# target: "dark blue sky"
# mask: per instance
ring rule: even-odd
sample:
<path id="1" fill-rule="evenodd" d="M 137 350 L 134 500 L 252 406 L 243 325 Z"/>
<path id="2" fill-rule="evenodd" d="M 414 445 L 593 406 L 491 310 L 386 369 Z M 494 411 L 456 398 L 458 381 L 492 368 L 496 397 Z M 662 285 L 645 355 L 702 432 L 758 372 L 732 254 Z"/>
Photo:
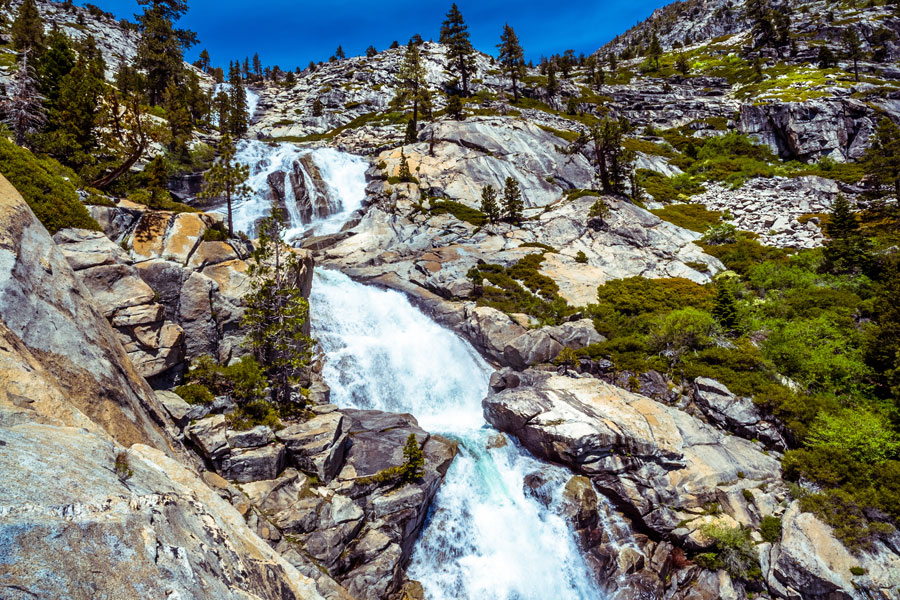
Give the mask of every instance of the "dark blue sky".
<path id="1" fill-rule="evenodd" d="M 406 0 L 322 0 L 318 1 L 260 0 L 199 0 L 190 3 L 190 10 L 180 25 L 197 31 L 201 43 L 189 53 L 193 60 L 202 48 L 207 48 L 215 65 L 227 67 L 228 60 L 259 53 L 264 66 L 277 64 L 282 68 L 305 67 L 309 61 L 327 60 L 340 43 L 348 56 L 363 54 L 370 43 L 382 51 L 395 39 L 403 43 L 417 32 L 425 39 L 438 38 L 440 25 L 452 1 Z M 669 2 L 665 0 L 562 0 L 462 0 L 457 2 L 469 27 L 473 43 L 478 50 L 493 53 L 504 23 L 508 22 L 516 30 L 528 59 L 538 60 L 540 56 L 564 51 L 567 47 L 587 54 L 651 14 L 654 9 Z M 139 10 L 135 0 L 93 0 L 101 8 L 130 19 Z"/>

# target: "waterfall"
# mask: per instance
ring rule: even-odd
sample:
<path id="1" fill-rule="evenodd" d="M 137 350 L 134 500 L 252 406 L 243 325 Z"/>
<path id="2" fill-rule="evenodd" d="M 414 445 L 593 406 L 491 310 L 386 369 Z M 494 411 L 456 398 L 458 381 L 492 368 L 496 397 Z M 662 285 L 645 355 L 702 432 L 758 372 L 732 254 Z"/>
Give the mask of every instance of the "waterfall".
<path id="1" fill-rule="evenodd" d="M 235 229 L 253 237 L 259 220 L 269 214 L 275 197 L 272 182 L 283 181 L 283 199 L 289 221 L 289 230 L 285 236 L 290 240 L 310 231 L 319 234 L 333 233 L 339 230 L 351 212 L 359 208 L 365 196 L 365 172 L 369 164 L 364 158 L 327 148 L 312 149 L 304 148 L 288 143 L 267 143 L 256 140 L 241 140 L 237 146 L 236 161 L 250 167 L 250 174 L 247 184 L 251 191 L 246 197 L 236 200 L 233 205 L 233 216 Z M 315 185 L 319 178 L 310 173 L 306 156 L 318 171 L 324 186 Z M 305 198 L 297 198 L 294 181 L 305 191 Z M 223 212 L 225 207 L 217 207 L 218 212 Z"/>
<path id="2" fill-rule="evenodd" d="M 428 599 L 567 600 L 604 597 L 596 587 L 569 527 L 555 509 L 570 474 L 561 468 L 539 462 L 512 441 L 506 442 L 483 421 L 481 400 L 487 391 L 491 369 L 470 345 L 414 308 L 402 294 L 357 284 L 339 272 L 316 269 L 311 297 L 313 331 L 327 357 L 322 375 L 332 390 L 332 401 L 339 406 L 412 413 L 424 429 L 459 440 L 460 450 L 434 500 L 432 513 L 416 545 L 408 571 L 410 577 L 423 583 Z M 552 498 L 547 507 L 524 490 L 525 475 L 539 471 Z"/>

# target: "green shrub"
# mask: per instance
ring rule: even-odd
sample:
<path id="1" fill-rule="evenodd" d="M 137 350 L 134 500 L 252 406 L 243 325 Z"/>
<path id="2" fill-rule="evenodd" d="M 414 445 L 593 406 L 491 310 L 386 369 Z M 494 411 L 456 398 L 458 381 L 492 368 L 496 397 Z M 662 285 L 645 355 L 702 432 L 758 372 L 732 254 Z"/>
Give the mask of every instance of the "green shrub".
<path id="1" fill-rule="evenodd" d="M 247 430 L 260 425 L 264 425 L 276 430 L 283 428 L 278 411 L 274 405 L 267 401 L 259 399 L 255 400 L 239 405 L 234 412 L 226 416 L 226 420 L 230 428 L 237 430 Z"/>
<path id="2" fill-rule="evenodd" d="M 185 377 L 186 381 L 190 384 L 198 384 L 204 387 L 215 396 L 228 395 L 238 404 L 249 403 L 265 399 L 265 390 L 267 383 L 263 369 L 252 356 L 245 356 L 227 366 L 219 365 L 208 354 L 195 359 Z"/>
<path id="3" fill-rule="evenodd" d="M 651 327 L 649 345 L 653 351 L 669 358 L 673 363 L 679 361 L 682 355 L 688 351 L 699 350 L 708 346 L 717 329 L 715 320 L 710 313 L 691 307 L 685 307 L 660 316 Z"/>
<path id="4" fill-rule="evenodd" d="M 138 190 L 128 194 L 128 200 L 148 207 L 153 210 L 168 211 L 179 213 L 186 212 L 199 212 L 199 210 L 186 204 L 174 201 L 168 192 L 160 191 Z"/>
<path id="5" fill-rule="evenodd" d="M 701 240 L 703 244 L 715 246 L 730 244 L 734 244 L 738 238 L 738 231 L 735 225 L 725 222 L 723 223 L 715 223 L 708 226 Z"/>
<path id="6" fill-rule="evenodd" d="M 101 227 L 91 216 L 83 204 L 79 200 L 73 182 L 76 178 L 75 174 L 50 158 L 38 158 L 29 151 L 16 145 L 7 139 L 0 137 L 0 171 L 20 193 L 35 215 L 51 235 L 62 229 L 70 227 L 99 231 Z"/>
<path id="7" fill-rule="evenodd" d="M 787 255 L 784 250 L 763 245 L 754 239 L 743 235 L 738 235 L 735 241 L 731 243 L 711 244 L 704 242 L 700 244 L 706 253 L 718 258 L 728 269 L 744 275 L 754 266 L 768 260 L 781 260 Z"/>
<path id="8" fill-rule="evenodd" d="M 588 263 L 588 258 L 586 254 L 582 251 L 578 251 L 575 256 L 575 260 L 577 263 L 584 264 Z"/>
<path id="9" fill-rule="evenodd" d="M 760 565 L 751 537 L 751 530 L 739 526 L 734 528 L 713 524 L 707 524 L 701 528 L 701 532 L 715 542 L 715 552 L 701 554 L 696 557 L 696 561 L 706 568 L 715 570 L 724 569 L 733 577 L 748 582 L 760 580 L 762 576 Z"/>
<path id="10" fill-rule="evenodd" d="M 664 220 L 670 222 L 679 227 L 702 233 L 719 224 L 721 219 L 722 213 L 718 211 L 711 211 L 701 204 L 672 204 L 662 208 L 649 211 Z"/>
<path id="11" fill-rule="evenodd" d="M 228 240 L 228 232 L 223 222 L 217 221 L 205 230 L 201 239 L 205 242 L 213 242 L 218 241 L 223 242 Z"/>
<path id="12" fill-rule="evenodd" d="M 694 181 L 691 175 L 685 173 L 672 177 L 667 177 L 654 171 L 643 169 L 638 169 L 637 173 L 639 186 L 657 201 L 667 203 L 687 201 L 692 196 L 704 192 L 705 188 L 699 183 Z"/>
<path id="13" fill-rule="evenodd" d="M 176 387 L 173 391 L 189 404 L 210 404 L 214 399 L 213 395 L 206 386 L 198 383 L 193 383 Z"/>
<path id="14" fill-rule="evenodd" d="M 815 514 L 832 527 L 834 535 L 846 545 L 851 551 L 856 552 L 870 550 L 874 541 L 882 536 L 887 536 L 893 533 L 894 529 L 889 523 L 868 520 L 865 514 L 865 504 L 860 503 L 851 492 L 841 489 L 835 489 L 819 493 L 807 495 L 799 500 L 801 510 Z"/>
<path id="15" fill-rule="evenodd" d="M 651 279 L 640 277 L 633 277 L 624 279 L 610 281 L 598 287 L 598 307 L 606 308 L 631 316 L 689 307 L 704 309 L 711 308 L 712 292 L 705 287 L 685 278 Z"/>
<path id="16" fill-rule="evenodd" d="M 898 457 L 900 453 L 900 438 L 896 432 L 891 429 L 890 424 L 884 416 L 862 408 L 848 408 L 836 413 L 820 412 L 811 426 L 805 441 L 806 446 L 813 450 L 824 448 L 830 448 L 844 453 L 855 461 L 872 464 Z"/>
<path id="17" fill-rule="evenodd" d="M 470 207 L 462 203 L 450 200 L 434 201 L 429 211 L 433 215 L 450 214 L 460 220 L 480 227 L 487 223 L 487 216 L 479 210 Z"/>
<path id="18" fill-rule="evenodd" d="M 862 576 L 866 574 L 866 570 L 863 568 L 858 566 L 850 567 L 850 571 L 852 575 L 857 576 Z"/>
<path id="19" fill-rule="evenodd" d="M 774 543 L 780 542 L 781 538 L 782 524 L 781 518 L 772 515 L 763 516 L 760 526 L 760 534 L 765 542 Z"/>
<path id="20" fill-rule="evenodd" d="M 471 270 L 468 276 L 473 282 L 476 278 L 487 282 L 478 301 L 479 306 L 489 306 L 507 313 L 524 313 L 535 317 L 543 324 L 559 324 L 575 311 L 559 294 L 558 286 L 552 279 L 539 273 L 538 270 L 544 258 L 542 254 L 530 254 L 520 260 L 509 268 L 494 264 L 478 265 Z"/>

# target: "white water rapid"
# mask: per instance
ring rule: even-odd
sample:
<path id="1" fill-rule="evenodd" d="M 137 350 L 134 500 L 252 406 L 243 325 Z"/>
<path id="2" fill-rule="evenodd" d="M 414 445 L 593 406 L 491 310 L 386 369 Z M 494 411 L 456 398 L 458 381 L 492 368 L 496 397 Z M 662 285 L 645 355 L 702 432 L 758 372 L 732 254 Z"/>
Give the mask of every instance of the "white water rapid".
<path id="1" fill-rule="evenodd" d="M 569 527 L 555 509 L 569 475 L 564 469 L 538 462 L 510 440 L 506 445 L 489 442 L 499 434 L 484 423 L 480 400 L 487 394 L 490 368 L 468 343 L 441 327 L 412 306 L 402 294 L 358 284 L 339 272 L 317 269 L 311 296 L 313 334 L 328 357 L 322 375 L 332 390 L 332 401 L 339 406 L 412 413 L 424 429 L 458 439 L 461 448 L 436 496 L 431 515 L 413 552 L 408 576 L 421 582 L 431 600 L 471 599 L 486 600 L 569 600 L 603 598 L 595 587 Z M 552 499 L 548 508 L 523 490 L 524 476 L 538 470 L 548 482 L 543 489 Z"/>
<path id="2" fill-rule="evenodd" d="M 269 180 L 273 174 L 284 173 L 284 202 L 290 227 L 285 237 L 290 240 L 308 232 L 324 234 L 337 232 L 352 212 L 360 207 L 365 195 L 365 181 L 364 174 L 369 165 L 365 159 L 329 148 L 309 149 L 286 143 L 268 143 L 256 140 L 243 140 L 238 143 L 235 160 L 250 167 L 250 176 L 247 183 L 251 190 L 249 195 L 234 202 L 233 215 L 235 229 L 253 236 L 257 222 L 270 213 L 273 195 Z M 328 211 L 314 211 L 311 218 L 304 222 L 290 177 L 298 176 L 303 178 L 303 187 L 310 195 L 309 206 L 328 206 Z M 300 159 L 306 155 L 310 156 L 327 188 L 327 198 L 318 198 L 320 193 L 305 165 Z"/>

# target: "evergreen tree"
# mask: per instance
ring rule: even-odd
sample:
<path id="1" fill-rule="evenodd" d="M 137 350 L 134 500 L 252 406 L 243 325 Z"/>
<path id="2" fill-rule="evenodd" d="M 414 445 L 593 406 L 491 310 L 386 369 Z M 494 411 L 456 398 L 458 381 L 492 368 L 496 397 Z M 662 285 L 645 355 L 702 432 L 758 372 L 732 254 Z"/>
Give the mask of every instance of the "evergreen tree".
<path id="1" fill-rule="evenodd" d="M 411 43 L 417 46 L 420 46 L 424 44 L 424 40 L 420 34 L 416 33 L 410 38 L 409 43 Z"/>
<path id="2" fill-rule="evenodd" d="M 459 96 L 454 94 L 448 98 L 447 107 L 447 113 L 455 120 L 464 120 L 465 117 L 464 112 L 463 104 Z"/>
<path id="3" fill-rule="evenodd" d="M 893 191 L 896 198 L 900 203 L 900 128 L 888 118 L 884 116 L 880 121 L 872 138 L 872 142 L 862 161 L 866 172 L 875 181 L 879 188 L 886 188 Z"/>
<path id="4" fill-rule="evenodd" d="M 408 160 L 405 154 L 405 152 L 401 147 L 401 159 L 398 170 L 398 177 L 401 182 L 408 183 L 413 181 L 413 179 L 409 165 Z"/>
<path id="5" fill-rule="evenodd" d="M 402 470 L 402 481 L 407 482 L 417 480 L 424 476 L 424 469 L 425 461 L 424 454 L 419 446 L 414 433 L 409 435 L 403 450 L 403 454 L 405 461 Z"/>
<path id="6" fill-rule="evenodd" d="M 858 83 L 859 79 L 858 61 L 863 58 L 862 45 L 857 30 L 851 26 L 847 26 L 842 33 L 842 40 L 844 45 L 846 58 L 852 61 L 855 79 Z"/>
<path id="7" fill-rule="evenodd" d="M 738 324 L 737 301 L 735 294 L 734 285 L 730 278 L 723 276 L 716 279 L 716 293 L 712 315 L 723 329 L 726 332 L 731 332 L 735 330 Z"/>
<path id="8" fill-rule="evenodd" d="M 517 224 L 521 221 L 524 204 L 520 188 L 518 183 L 513 177 L 507 177 L 504 188 L 503 205 L 504 218 L 513 223 Z"/>
<path id="9" fill-rule="evenodd" d="M 174 24 L 188 9 L 187 0 L 138 0 L 139 5 L 144 6 L 144 12 L 137 17 L 141 35 L 138 45 L 137 64 L 146 74 L 147 95 L 151 105 L 158 105 L 162 100 L 166 89 L 170 83 L 178 84 L 182 69 L 183 53 L 197 42 L 196 35 L 193 31 L 175 28 Z"/>
<path id="10" fill-rule="evenodd" d="M 260 59 L 258 53 L 255 53 L 252 60 L 253 71 L 257 79 L 261 78 L 262 72 L 262 67 Z"/>
<path id="11" fill-rule="evenodd" d="M 61 82 L 64 77 L 69 74 L 76 64 L 76 57 L 69 39 L 61 30 L 52 30 L 48 38 L 47 48 L 38 62 L 35 71 L 39 90 L 45 99 L 48 106 L 53 106 L 58 101 Z"/>
<path id="12" fill-rule="evenodd" d="M 469 80 L 475 72 L 475 51 L 471 43 L 468 28 L 464 21 L 463 16 L 454 2 L 451 7 L 441 27 L 439 41 L 447 46 L 447 59 L 454 66 L 462 86 L 463 94 L 469 95 Z"/>
<path id="13" fill-rule="evenodd" d="M 836 59 L 834 54 L 830 48 L 826 45 L 824 45 L 819 48 L 818 57 L 818 63 L 820 68 L 825 69 L 833 67 L 836 63 Z"/>
<path id="14" fill-rule="evenodd" d="M 663 53 L 659 39 L 655 30 L 654 29 L 647 53 L 648 58 L 654 62 L 655 70 L 659 72 L 659 60 Z"/>
<path id="15" fill-rule="evenodd" d="M 686 53 L 680 51 L 676 58 L 675 65 L 677 70 L 684 76 L 688 75 L 690 71 L 690 65 Z"/>
<path id="16" fill-rule="evenodd" d="M 241 73 L 243 79 L 245 80 L 249 79 L 250 69 L 249 60 L 246 56 L 242 64 Z"/>
<path id="17" fill-rule="evenodd" d="M 153 133 L 144 126 L 143 99 L 137 92 L 124 94 L 115 88 L 107 86 L 104 100 L 101 105 L 100 120 L 97 129 L 100 139 L 99 147 L 103 149 L 102 164 L 99 174 L 91 183 L 91 187 L 104 189 L 120 177 L 129 172 L 143 155 L 153 137 Z"/>
<path id="18" fill-rule="evenodd" d="M 199 196 L 203 198 L 225 198 L 227 209 L 227 221 L 229 237 L 234 237 L 232 201 L 250 193 L 250 189 L 246 184 L 249 174 L 249 167 L 235 161 L 236 147 L 230 134 L 226 133 L 222 137 L 219 147 L 219 157 L 209 170 L 204 175 L 204 187 Z"/>
<path id="19" fill-rule="evenodd" d="M 498 221 L 500 217 L 500 209 L 497 200 L 497 193 L 495 189 L 492 185 L 489 184 L 482 189 L 480 210 L 486 215 L 490 223 L 494 223 Z"/>
<path id="20" fill-rule="evenodd" d="M 745 6 L 746 18 L 752 23 L 751 34 L 756 41 L 757 47 L 764 47 L 771 46 L 776 38 L 775 26 L 773 20 L 773 12 L 771 8 L 769 0 L 748 0 Z"/>
<path id="21" fill-rule="evenodd" d="M 26 135 L 45 123 L 46 119 L 43 112 L 42 99 L 37 90 L 36 82 L 34 78 L 33 69 L 30 65 L 29 50 L 25 49 L 22 53 L 13 84 L 2 104 L 3 109 L 4 121 L 14 132 L 16 144 L 24 146 Z"/>
<path id="22" fill-rule="evenodd" d="M 366 57 L 371 58 L 377 55 L 378 51 L 377 50 L 374 46 L 370 45 L 366 50 Z"/>
<path id="23" fill-rule="evenodd" d="M 617 68 L 617 58 L 615 52 L 611 52 L 609 55 L 609 66 L 611 74 L 615 75 Z"/>
<path id="24" fill-rule="evenodd" d="M 166 109 L 170 135 L 167 147 L 171 154 L 180 162 L 184 164 L 190 163 L 190 156 L 189 149 L 187 144 L 190 140 L 192 132 L 192 121 L 185 94 L 183 89 L 170 84 L 167 88 L 164 98 L 164 104 Z"/>
<path id="25" fill-rule="evenodd" d="M 324 111 L 324 105 L 318 97 L 313 101 L 312 111 L 312 115 L 317 117 L 322 115 Z"/>
<path id="26" fill-rule="evenodd" d="M 900 301 L 900 260 L 895 256 L 886 260 L 883 266 L 882 281 L 875 303 L 873 313 L 876 317 L 876 327 L 871 331 L 866 350 L 866 362 L 870 366 L 881 389 L 881 396 L 894 398 L 895 410 L 900 410 Z"/>
<path id="27" fill-rule="evenodd" d="M 565 79 L 569 79 L 570 72 L 575 63 L 574 50 L 569 49 L 564 52 L 563 56 L 556 59 L 559 66 L 559 69 Z"/>
<path id="28" fill-rule="evenodd" d="M 547 68 L 547 84 L 546 88 L 548 95 L 552 96 L 556 94 L 558 90 L 558 84 L 556 76 L 556 70 L 554 62 L 550 61 Z"/>
<path id="29" fill-rule="evenodd" d="M 791 45 L 791 37 L 790 33 L 791 19 L 787 6 L 783 6 L 778 10 L 773 12 L 773 21 L 775 40 L 775 45 L 778 50 L 779 56 L 781 55 L 781 49 Z"/>
<path id="30" fill-rule="evenodd" d="M 343 49 L 341 45 L 339 45 L 335 53 L 335 57 L 339 60 L 342 60 L 346 58 L 346 56 Z"/>
<path id="31" fill-rule="evenodd" d="M 231 111 L 231 102 L 228 93 L 224 91 L 219 91 L 213 99 L 213 109 L 216 115 L 219 133 L 224 133 L 228 131 L 231 121 L 230 115 Z"/>
<path id="32" fill-rule="evenodd" d="M 245 297 L 246 311 L 241 323 L 248 345 L 260 365 L 264 365 L 274 403 L 284 408 L 296 403 L 303 404 L 302 394 L 291 394 L 308 364 L 314 342 L 305 332 L 309 315 L 309 305 L 297 283 L 302 267 L 297 254 L 284 243 L 285 222 L 279 209 L 273 209 L 272 215 L 264 219 L 259 229 L 259 238 L 256 249 L 252 255 L 248 272 L 251 279 L 251 292 Z"/>
<path id="33" fill-rule="evenodd" d="M 392 42 L 389 48 L 390 49 L 398 49 L 399 47 L 399 42 L 396 40 Z"/>
<path id="34" fill-rule="evenodd" d="M 232 73 L 229 81 L 230 85 L 229 96 L 229 115 L 228 130 L 233 136 L 238 137 L 242 136 L 247 133 L 250 114 L 248 116 L 246 91 L 239 71 L 236 66 Z"/>
<path id="35" fill-rule="evenodd" d="M 36 61 L 43 51 L 45 42 L 43 21 L 34 0 L 24 0 L 19 8 L 11 29 L 11 33 L 13 48 L 18 52 L 30 51 L 32 64 Z"/>
<path id="36" fill-rule="evenodd" d="M 629 181 L 633 167 L 634 153 L 623 146 L 624 137 L 631 129 L 630 124 L 625 118 L 615 119 L 606 117 L 598 124 L 592 125 L 587 133 L 582 133 L 570 146 L 566 152 L 571 153 L 581 152 L 586 146 L 593 145 L 597 173 L 604 193 L 625 194 L 625 183 Z"/>
<path id="37" fill-rule="evenodd" d="M 525 74 L 525 69 L 523 52 L 513 28 L 506 24 L 501 37 L 501 42 L 497 46 L 499 53 L 498 59 L 502 69 L 512 82 L 514 98 L 514 103 L 518 102 L 518 90 L 517 83 Z"/>
<path id="38" fill-rule="evenodd" d="M 394 100 L 396 104 L 402 106 L 411 102 L 413 107 L 413 111 L 411 120 L 413 131 L 417 131 L 420 105 L 426 100 L 427 91 L 425 78 L 426 73 L 421 61 L 419 47 L 410 42 L 407 47 L 403 62 L 398 73 L 399 83 L 397 90 L 397 95 Z"/>
<path id="39" fill-rule="evenodd" d="M 825 225 L 825 231 L 828 237 L 824 251 L 823 270 L 828 273 L 837 274 L 855 273 L 861 271 L 867 262 L 868 255 L 866 241 L 862 235 L 857 217 L 852 211 L 849 202 L 843 195 L 839 194 L 833 205 L 829 218 Z"/>
<path id="40" fill-rule="evenodd" d="M 203 49 L 200 53 L 198 63 L 198 67 L 205 72 L 209 69 L 211 59 L 209 54 L 207 50 Z"/>

